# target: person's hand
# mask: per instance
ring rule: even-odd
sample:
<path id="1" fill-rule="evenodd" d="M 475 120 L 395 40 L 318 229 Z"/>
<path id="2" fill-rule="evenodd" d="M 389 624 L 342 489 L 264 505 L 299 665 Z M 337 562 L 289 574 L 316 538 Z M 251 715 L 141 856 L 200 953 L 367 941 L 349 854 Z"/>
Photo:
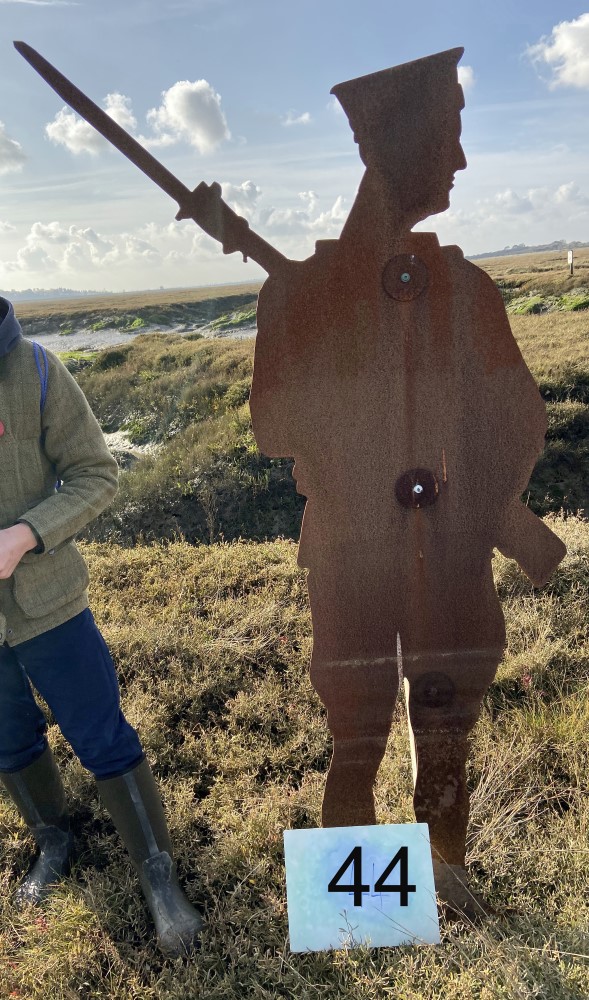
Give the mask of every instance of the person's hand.
<path id="1" fill-rule="evenodd" d="M 0 580 L 9 578 L 25 553 L 37 547 L 38 542 L 31 528 L 26 523 L 18 523 L 9 528 L 0 531 Z"/>

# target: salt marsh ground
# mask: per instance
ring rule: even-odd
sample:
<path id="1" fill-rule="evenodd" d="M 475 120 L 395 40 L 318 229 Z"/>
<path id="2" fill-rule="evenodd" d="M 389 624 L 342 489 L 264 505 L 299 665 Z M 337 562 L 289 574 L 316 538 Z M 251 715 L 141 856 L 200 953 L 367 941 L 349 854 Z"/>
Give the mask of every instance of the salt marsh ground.
<path id="1" fill-rule="evenodd" d="M 74 758 L 54 724 L 49 731 L 69 792 L 79 855 L 75 870 L 41 911 L 17 913 L 9 895 L 32 853 L 32 840 L 7 800 L 1 799 L 0 996 L 20 1000 L 193 1000 L 297 998 L 314 1000 L 585 1000 L 589 994 L 589 547 L 587 453 L 589 393 L 589 310 L 510 315 L 516 337 L 549 405 L 549 439 L 529 489 L 529 502 L 567 543 L 568 555 L 546 588 L 534 590 L 515 564 L 497 555 L 493 565 L 508 627 L 508 648 L 474 735 L 468 775 L 473 795 L 468 851 L 473 883 L 498 911 L 481 926 L 443 923 L 440 947 L 342 951 L 316 955 L 289 954 L 281 830 L 317 825 L 330 748 L 322 707 L 308 680 L 311 631 L 304 575 L 295 562 L 301 505 L 290 484 L 289 463 L 265 460 L 257 451 L 250 430 L 247 403 L 253 342 L 146 334 L 109 351 L 75 354 L 67 359 L 106 430 L 123 430 L 132 443 L 156 445 L 123 475 L 119 497 L 81 543 L 91 569 L 93 610 L 118 663 L 125 712 L 139 731 L 162 788 L 181 873 L 190 897 L 207 912 L 201 951 L 189 960 L 165 961 L 150 943 L 150 923 L 134 876 L 89 776 Z M 376 789 L 379 822 L 411 822 L 411 771 L 404 705 L 400 700 Z M 502 266 L 527 275 L 520 258 L 506 258 Z"/>

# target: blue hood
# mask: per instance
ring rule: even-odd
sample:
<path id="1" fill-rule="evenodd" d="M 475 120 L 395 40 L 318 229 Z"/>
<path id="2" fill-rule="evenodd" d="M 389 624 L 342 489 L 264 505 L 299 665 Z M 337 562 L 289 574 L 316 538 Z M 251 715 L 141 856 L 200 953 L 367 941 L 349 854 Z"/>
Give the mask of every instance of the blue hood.
<path id="1" fill-rule="evenodd" d="M 15 316 L 12 304 L 4 298 L 0 297 L 0 357 L 9 353 L 23 337 L 20 325 Z"/>

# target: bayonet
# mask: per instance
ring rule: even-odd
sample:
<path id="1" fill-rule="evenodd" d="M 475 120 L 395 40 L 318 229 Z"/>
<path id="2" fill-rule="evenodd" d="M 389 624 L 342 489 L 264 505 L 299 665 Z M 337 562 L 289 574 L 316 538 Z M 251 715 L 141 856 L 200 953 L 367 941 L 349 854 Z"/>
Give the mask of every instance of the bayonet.
<path id="1" fill-rule="evenodd" d="M 245 260 L 250 257 L 271 274 L 288 260 L 251 229 L 246 219 L 236 214 L 222 199 L 220 185 L 215 182 L 210 185 L 202 182 L 192 191 L 183 184 L 146 149 L 32 47 L 21 41 L 14 41 L 14 47 L 68 105 L 178 203 L 179 209 L 175 219 L 193 219 L 204 231 L 222 244 L 224 254 L 241 251 Z"/>

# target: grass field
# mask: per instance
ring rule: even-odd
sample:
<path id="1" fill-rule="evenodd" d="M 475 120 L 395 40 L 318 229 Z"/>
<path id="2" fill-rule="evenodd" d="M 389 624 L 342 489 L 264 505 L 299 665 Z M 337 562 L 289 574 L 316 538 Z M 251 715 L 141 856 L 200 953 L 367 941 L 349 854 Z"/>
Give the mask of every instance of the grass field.
<path id="1" fill-rule="evenodd" d="M 246 295 L 256 297 L 260 287 L 260 282 L 245 282 L 243 283 L 220 286 L 208 286 L 200 288 L 170 289 L 123 293 L 95 297 L 91 296 L 66 300 L 62 299 L 23 302 L 18 305 L 19 319 L 51 318 L 56 315 L 73 316 L 90 312 L 113 312 L 126 313 L 147 307 L 162 307 L 205 302 L 211 299 L 222 298 L 231 295 Z"/>
<path id="2" fill-rule="evenodd" d="M 9 890 L 30 856 L 31 842 L 9 804 L 1 803 L 0 996 L 12 998 L 145 1000 L 276 998 L 391 1000 L 580 1000 L 589 994 L 589 804 L 586 791 L 589 778 L 588 623 L 589 531 L 586 521 L 572 518 L 550 522 L 569 545 L 569 556 L 545 590 L 536 593 L 512 563 L 496 559 L 496 575 L 508 626 L 509 648 L 475 734 L 469 774 L 473 795 L 469 848 L 473 881 L 497 909 L 498 916 L 478 927 L 443 924 L 441 947 L 293 956 L 288 951 L 281 830 L 319 824 L 322 786 L 329 759 L 329 740 L 320 704 L 309 683 L 310 624 L 303 574 L 296 566 L 293 542 L 219 544 L 194 547 L 182 542 L 124 550 L 104 543 L 84 547 L 91 569 L 94 610 L 119 667 L 125 712 L 139 732 L 161 783 L 181 871 L 191 898 L 206 910 L 207 928 L 200 953 L 189 961 L 164 962 L 149 941 L 150 924 L 124 854 L 86 771 L 74 760 L 54 726 L 50 732 L 72 802 L 80 857 L 74 874 L 41 913 L 19 914 L 10 907 Z M 378 821 L 411 821 L 411 767 L 403 703 L 399 703 L 377 787 Z"/>
<path id="3" fill-rule="evenodd" d="M 589 308 L 589 249 L 574 250 L 574 274 L 570 276 L 566 251 L 525 254 L 476 260 L 476 264 L 488 272 L 502 292 L 508 311 L 518 314 L 538 313 L 549 309 L 554 310 L 573 311 Z"/>
<path id="4" fill-rule="evenodd" d="M 99 331 L 111 330 L 123 338 L 144 331 L 178 329 L 194 331 L 201 329 L 211 331 L 219 335 L 252 323 L 255 318 L 255 304 L 260 283 L 246 283 L 237 285 L 215 286 L 198 289 L 167 290 L 138 293 L 121 293 L 102 297 L 20 303 L 17 311 L 25 336 L 36 338 L 57 335 L 64 338 L 64 350 L 68 349 L 66 337 L 81 333 L 90 344 Z"/>
<path id="5" fill-rule="evenodd" d="M 589 570 L 587 431 L 589 427 L 589 311 L 510 316 L 516 337 L 548 403 L 550 427 L 546 453 L 534 472 L 529 500 L 567 544 L 569 554 L 545 589 L 535 591 L 514 563 L 497 555 L 493 566 L 507 624 L 508 648 L 474 734 L 469 769 L 472 804 L 467 857 L 474 885 L 496 909 L 496 916 L 477 926 L 443 923 L 441 946 L 292 955 L 288 947 L 282 840 L 284 828 L 317 826 L 330 747 L 324 712 L 308 678 L 311 630 L 304 572 L 297 568 L 295 542 L 301 505 L 293 491 L 288 463 L 263 459 L 252 438 L 246 402 L 252 363 L 253 342 L 150 335 L 83 359 L 74 351 L 68 360 L 106 430 L 125 429 L 136 442 L 154 442 L 160 449 L 123 474 L 119 498 L 81 545 L 91 570 L 93 610 L 118 664 L 125 713 L 138 730 L 163 792 L 180 869 L 189 897 L 205 910 L 207 925 L 200 952 L 188 960 L 164 961 L 150 941 L 151 925 L 122 846 L 95 793 L 94 785 L 52 723 L 49 734 L 69 793 L 79 854 L 75 870 L 41 911 L 18 913 L 9 896 L 32 854 L 32 840 L 5 797 L 0 798 L 0 997 L 18 1000 L 242 1000 L 329 1000 L 585 1000 L 589 995 Z M 411 766 L 404 705 L 400 699 L 376 789 L 379 822 L 411 822 Z M 519 257 L 492 266 L 523 266 Z"/>

